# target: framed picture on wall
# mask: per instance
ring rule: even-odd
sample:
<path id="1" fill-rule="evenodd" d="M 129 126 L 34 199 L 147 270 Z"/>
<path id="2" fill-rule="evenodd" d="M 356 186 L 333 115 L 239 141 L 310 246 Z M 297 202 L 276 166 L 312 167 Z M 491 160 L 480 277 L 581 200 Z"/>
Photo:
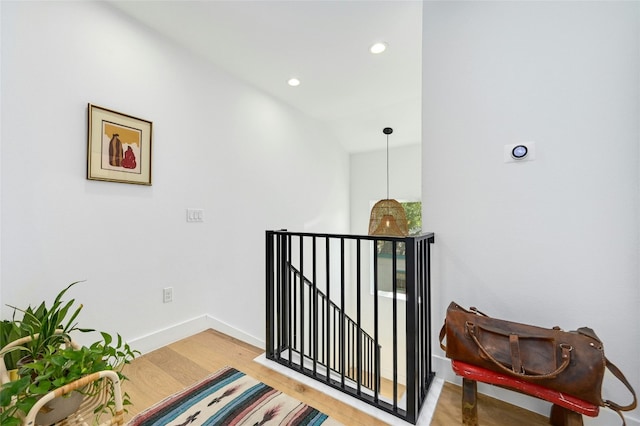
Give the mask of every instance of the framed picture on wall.
<path id="1" fill-rule="evenodd" d="M 88 104 L 88 156 L 87 179 L 146 185 L 151 185 L 152 129 L 152 122 L 94 105 Z"/>

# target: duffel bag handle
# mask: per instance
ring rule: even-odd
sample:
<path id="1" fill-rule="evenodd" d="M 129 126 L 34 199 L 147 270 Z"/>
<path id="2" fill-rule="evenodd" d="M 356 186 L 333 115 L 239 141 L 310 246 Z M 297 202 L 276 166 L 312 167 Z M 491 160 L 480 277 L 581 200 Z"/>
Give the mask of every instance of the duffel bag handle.
<path id="1" fill-rule="evenodd" d="M 624 425 L 626 424 L 624 417 L 620 411 L 631 411 L 637 407 L 637 397 L 635 392 L 633 388 L 624 375 L 618 368 L 605 357 L 606 366 L 616 378 L 622 382 L 632 394 L 633 400 L 631 404 L 624 406 L 614 403 L 613 401 L 607 400 L 604 401 L 604 406 L 610 408 L 619 414 L 622 419 Z"/>
<path id="2" fill-rule="evenodd" d="M 554 371 L 544 374 L 528 374 L 522 370 L 521 365 L 518 372 L 508 368 L 492 356 L 484 347 L 476 336 L 476 325 L 467 321 L 465 324 L 467 332 L 483 354 L 500 369 L 509 374 L 518 377 L 529 379 L 543 379 L 554 378 L 568 367 L 570 362 L 570 353 L 573 348 L 569 345 L 560 343 L 562 364 Z"/>
<path id="3" fill-rule="evenodd" d="M 629 390 L 633 397 L 633 401 L 629 404 L 625 406 L 622 406 L 612 401 L 608 400 L 603 401 L 604 406 L 610 408 L 618 413 L 622 417 L 624 425 L 624 418 L 621 413 L 621 411 L 629 411 L 634 410 L 637 406 L 637 397 L 635 391 L 620 369 L 607 358 L 605 357 L 606 366 L 613 375 L 624 384 L 625 387 Z M 601 343 L 601 341 L 594 331 L 590 328 L 586 327 L 582 327 L 577 330 L 581 334 L 585 335 Z"/>

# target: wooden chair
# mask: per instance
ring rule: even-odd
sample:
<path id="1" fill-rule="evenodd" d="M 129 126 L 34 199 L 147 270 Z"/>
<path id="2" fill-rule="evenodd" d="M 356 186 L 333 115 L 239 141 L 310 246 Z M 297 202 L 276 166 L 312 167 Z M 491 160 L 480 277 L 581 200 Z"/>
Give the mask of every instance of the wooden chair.
<path id="1" fill-rule="evenodd" d="M 454 372 L 463 378 L 462 407 L 462 421 L 464 426 L 478 426 L 477 403 L 477 382 L 487 383 L 523 393 L 553 403 L 550 418 L 550 424 L 554 426 L 583 426 L 582 414 L 595 418 L 599 413 L 599 406 L 536 384 L 523 381 L 517 378 L 458 361 L 453 360 L 452 367 Z"/>

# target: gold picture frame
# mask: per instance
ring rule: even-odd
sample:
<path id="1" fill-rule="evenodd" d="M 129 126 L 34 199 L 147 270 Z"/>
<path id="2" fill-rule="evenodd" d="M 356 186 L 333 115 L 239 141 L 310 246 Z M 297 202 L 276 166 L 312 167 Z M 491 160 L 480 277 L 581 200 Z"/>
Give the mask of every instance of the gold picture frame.
<path id="1" fill-rule="evenodd" d="M 152 185 L 151 165 L 152 149 L 152 122 L 88 103 L 88 154 L 87 179 L 144 185 Z"/>

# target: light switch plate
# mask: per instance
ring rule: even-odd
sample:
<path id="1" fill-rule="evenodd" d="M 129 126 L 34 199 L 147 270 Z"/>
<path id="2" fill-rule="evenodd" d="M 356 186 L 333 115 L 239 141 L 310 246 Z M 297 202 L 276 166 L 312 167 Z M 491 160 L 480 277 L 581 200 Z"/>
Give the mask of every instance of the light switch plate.
<path id="1" fill-rule="evenodd" d="M 204 222 L 204 210 L 202 209 L 189 209 L 188 207 L 187 212 L 187 219 L 186 217 L 187 222 Z"/>

